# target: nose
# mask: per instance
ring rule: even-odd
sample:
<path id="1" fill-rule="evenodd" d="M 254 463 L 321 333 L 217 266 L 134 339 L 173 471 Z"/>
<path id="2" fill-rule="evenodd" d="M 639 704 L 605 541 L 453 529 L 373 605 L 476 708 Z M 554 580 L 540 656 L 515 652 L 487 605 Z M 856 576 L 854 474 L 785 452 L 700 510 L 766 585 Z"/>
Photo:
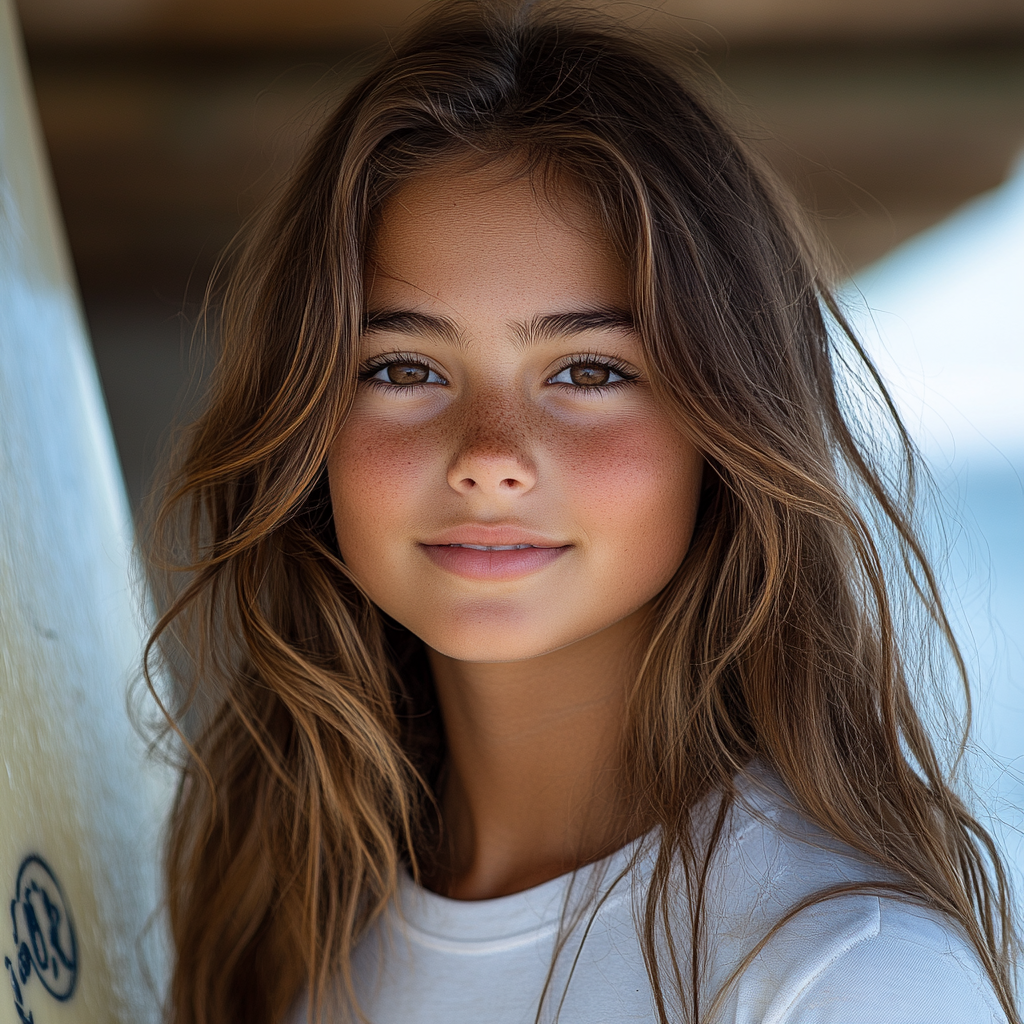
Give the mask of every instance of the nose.
<path id="1" fill-rule="evenodd" d="M 492 402 L 479 402 L 470 410 L 460 434 L 458 448 L 449 466 L 447 477 L 449 486 L 459 494 L 498 497 L 518 496 L 528 492 L 535 486 L 537 479 L 536 467 L 529 456 L 526 426 L 514 412 Z"/>

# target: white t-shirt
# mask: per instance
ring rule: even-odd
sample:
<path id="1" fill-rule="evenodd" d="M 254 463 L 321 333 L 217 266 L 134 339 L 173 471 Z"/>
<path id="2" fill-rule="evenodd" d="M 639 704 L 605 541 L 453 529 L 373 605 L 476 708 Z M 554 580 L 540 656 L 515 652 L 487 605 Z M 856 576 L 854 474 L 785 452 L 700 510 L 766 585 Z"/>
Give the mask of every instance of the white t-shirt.
<path id="1" fill-rule="evenodd" d="M 483 901 L 457 901 L 431 893 L 404 876 L 397 901 L 358 946 L 352 964 L 360 1005 L 372 1024 L 534 1024 L 546 978 L 552 976 L 540 1020 L 574 1024 L 651 1024 L 658 1020 L 635 924 L 654 857 L 649 836 L 594 865 L 517 894 Z M 715 1019 L 730 1024 L 1002 1024 L 1005 1018 L 976 954 L 958 926 L 939 913 L 874 895 L 845 895 L 804 910 L 777 932 L 730 989 Z M 702 990 L 712 994 L 785 911 L 812 892 L 850 880 L 880 879 L 879 870 L 816 829 L 792 807 L 781 784 L 763 769 L 742 783 L 709 877 L 707 972 Z M 681 895 L 674 930 L 684 976 L 688 980 L 689 949 L 685 897 Z M 641 854 L 631 874 L 615 882 L 639 845 Z M 305 1000 L 294 1011 L 291 1024 L 305 1024 Z M 552 971 L 554 948 L 560 936 L 566 939 Z"/>

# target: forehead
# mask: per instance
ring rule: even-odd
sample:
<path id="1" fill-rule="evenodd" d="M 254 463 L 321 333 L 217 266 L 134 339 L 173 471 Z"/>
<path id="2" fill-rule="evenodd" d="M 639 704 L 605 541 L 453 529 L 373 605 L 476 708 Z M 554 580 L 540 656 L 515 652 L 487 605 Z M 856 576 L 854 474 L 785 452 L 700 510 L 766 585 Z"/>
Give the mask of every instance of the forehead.
<path id="1" fill-rule="evenodd" d="M 510 316 L 517 307 L 548 305 L 558 309 L 594 305 L 622 308 L 628 307 L 626 271 L 599 223 L 568 186 L 539 181 L 536 177 L 511 174 L 507 165 L 470 169 L 456 165 L 425 172 L 409 182 L 384 206 L 367 260 L 366 283 L 370 309 L 400 301 L 443 302 L 468 311 L 480 306 L 505 307 Z"/>

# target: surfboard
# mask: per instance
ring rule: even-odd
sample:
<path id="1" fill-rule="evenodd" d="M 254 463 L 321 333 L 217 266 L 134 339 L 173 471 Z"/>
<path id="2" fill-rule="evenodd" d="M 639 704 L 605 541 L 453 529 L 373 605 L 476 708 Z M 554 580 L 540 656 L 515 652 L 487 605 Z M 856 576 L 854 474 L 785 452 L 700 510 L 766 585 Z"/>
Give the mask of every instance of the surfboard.
<path id="1" fill-rule="evenodd" d="M 156 1022 L 166 960 L 159 915 L 157 839 L 171 789 L 167 775 L 150 762 L 128 716 L 126 691 L 141 657 L 144 597 L 133 584 L 130 517 L 37 126 L 11 0 L 0 0 L 0 760 L 0 955 L 9 984 L 0 988 L 0 1024 Z"/>

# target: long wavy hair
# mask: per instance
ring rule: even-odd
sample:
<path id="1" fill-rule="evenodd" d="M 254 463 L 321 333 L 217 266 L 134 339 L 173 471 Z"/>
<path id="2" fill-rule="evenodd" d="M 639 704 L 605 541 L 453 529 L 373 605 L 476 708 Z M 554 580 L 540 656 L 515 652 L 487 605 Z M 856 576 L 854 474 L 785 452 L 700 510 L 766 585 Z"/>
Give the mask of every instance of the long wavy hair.
<path id="1" fill-rule="evenodd" d="M 903 627 L 908 619 L 929 625 L 964 687 L 963 667 L 912 518 L 918 457 L 881 382 L 843 317 L 813 243 L 783 189 L 669 60 L 623 29 L 542 7 L 510 12 L 456 1 L 435 8 L 348 93 L 276 200 L 251 224 L 210 307 L 217 310 L 220 355 L 204 412 L 183 432 L 150 536 L 160 616 L 147 648 L 147 677 L 171 677 L 180 699 L 165 704 L 184 764 L 166 850 L 167 898 L 175 951 L 168 1015 L 173 1024 L 278 1024 L 305 987 L 317 1013 L 335 984 L 351 993 L 352 948 L 394 895 L 403 863 L 417 873 L 440 848 L 434 787 L 445 758 L 444 733 L 422 643 L 367 601 L 339 555 L 326 483 L 325 459 L 354 395 L 365 258 L 381 209 L 412 177 L 455 155 L 510 162 L 573 191 L 594 210 L 627 266 L 634 314 L 651 385 L 705 458 L 704 490 L 691 548 L 651 611 L 649 640 L 629 691 L 624 763 L 642 820 L 661 840 L 638 928 L 660 1021 L 709 1019 L 697 955 L 677 955 L 663 940 L 684 871 L 694 934 L 702 934 L 700 894 L 712 849 L 694 844 L 690 816 L 701 799 L 719 793 L 723 815 L 735 795 L 736 778 L 755 757 L 773 768 L 809 820 L 880 865 L 894 895 L 939 909 L 963 926 L 1013 1024 L 1015 935 L 1005 873 L 991 840 L 955 793 L 910 692 L 932 672 Z"/>

